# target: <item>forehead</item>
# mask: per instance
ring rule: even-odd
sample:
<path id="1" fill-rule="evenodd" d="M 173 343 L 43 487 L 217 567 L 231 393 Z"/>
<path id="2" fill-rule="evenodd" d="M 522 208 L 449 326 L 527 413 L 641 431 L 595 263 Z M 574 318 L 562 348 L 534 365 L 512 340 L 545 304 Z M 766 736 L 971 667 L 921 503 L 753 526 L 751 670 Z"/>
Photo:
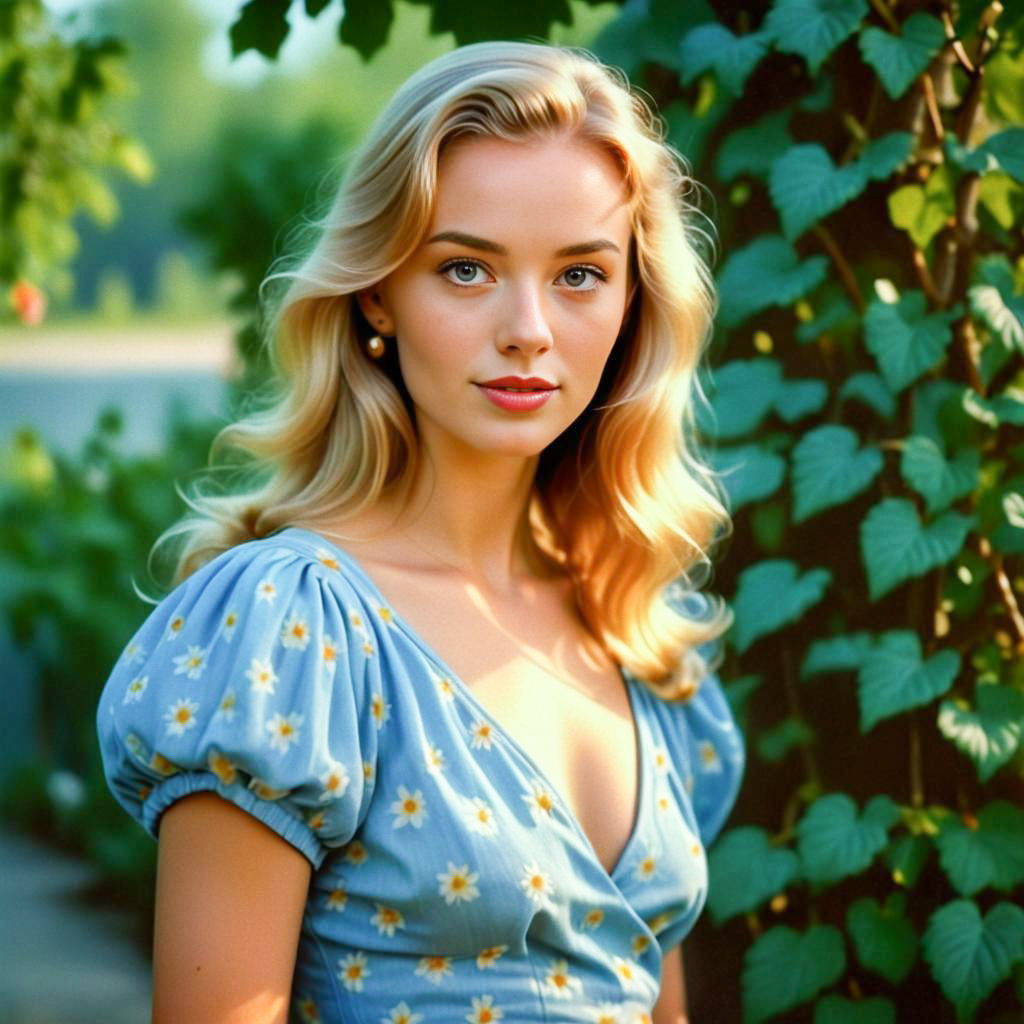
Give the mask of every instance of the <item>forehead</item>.
<path id="1" fill-rule="evenodd" d="M 552 250 L 599 236 L 609 237 L 625 246 L 630 236 L 630 215 L 622 170 L 612 156 L 595 144 L 562 135 L 514 142 L 492 138 L 467 138 L 458 140 L 443 152 L 439 167 L 437 195 L 429 234 L 442 230 L 462 230 L 513 247 L 518 241 Z"/>

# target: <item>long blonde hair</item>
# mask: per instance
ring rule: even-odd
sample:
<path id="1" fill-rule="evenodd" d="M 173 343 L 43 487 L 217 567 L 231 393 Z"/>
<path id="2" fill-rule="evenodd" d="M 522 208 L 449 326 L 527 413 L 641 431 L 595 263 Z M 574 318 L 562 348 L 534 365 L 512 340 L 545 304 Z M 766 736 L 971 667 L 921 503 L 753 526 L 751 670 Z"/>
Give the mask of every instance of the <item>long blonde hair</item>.
<path id="1" fill-rule="evenodd" d="M 696 373 L 708 341 L 717 296 L 701 251 L 713 243 L 690 196 L 698 189 L 681 157 L 664 142 L 662 125 L 620 75 L 583 51 L 539 44 L 496 42 L 463 46 L 427 64 L 400 87 L 354 156 L 310 250 L 295 266 L 268 275 L 286 287 L 267 319 L 266 337 L 277 390 L 266 407 L 222 429 L 212 453 L 242 452 L 252 472 L 228 494 L 198 484 L 187 498 L 191 512 L 156 542 L 177 541 L 177 580 L 223 550 L 293 524 L 335 524 L 372 506 L 388 488 L 407 486 L 419 460 L 417 434 L 396 362 L 369 360 L 363 345 L 371 333 L 354 296 L 389 275 L 417 248 L 431 220 L 441 149 L 456 136 L 475 135 L 515 140 L 558 132 L 593 143 L 613 155 L 624 173 L 633 230 L 631 261 L 636 288 L 627 317 L 596 395 L 585 413 L 541 454 L 528 512 L 530 529 L 539 548 L 562 566 L 575 582 L 578 610 L 587 626 L 612 657 L 666 698 L 686 697 L 710 665 L 696 649 L 715 640 L 733 620 L 724 600 L 696 593 L 711 574 L 711 548 L 732 529 L 722 489 L 695 449 L 694 401 L 702 398 Z M 706 614 L 691 618 L 667 600 L 670 584 L 678 597 L 700 597 Z"/>

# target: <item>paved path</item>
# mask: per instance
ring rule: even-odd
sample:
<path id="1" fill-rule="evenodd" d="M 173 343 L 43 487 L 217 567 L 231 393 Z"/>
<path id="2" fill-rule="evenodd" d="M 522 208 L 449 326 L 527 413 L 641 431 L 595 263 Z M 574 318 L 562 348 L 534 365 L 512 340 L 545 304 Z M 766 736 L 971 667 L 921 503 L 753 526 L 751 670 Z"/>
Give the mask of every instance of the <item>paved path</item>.
<path id="1" fill-rule="evenodd" d="M 103 910 L 83 904 L 76 896 L 92 879 L 91 869 L 81 862 L 0 827 L 0 1020 L 5 1024 L 148 1024 L 150 1017 L 150 971 L 139 949 L 126 935 L 123 916 L 112 910 Z"/>

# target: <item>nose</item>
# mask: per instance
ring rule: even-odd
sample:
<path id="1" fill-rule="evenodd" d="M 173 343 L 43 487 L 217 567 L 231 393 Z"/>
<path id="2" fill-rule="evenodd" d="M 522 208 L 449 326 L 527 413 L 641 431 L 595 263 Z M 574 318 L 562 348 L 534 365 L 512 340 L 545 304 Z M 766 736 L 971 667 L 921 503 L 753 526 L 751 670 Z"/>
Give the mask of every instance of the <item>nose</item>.
<path id="1" fill-rule="evenodd" d="M 532 356 L 545 351 L 553 345 L 553 336 L 544 308 L 543 294 L 535 284 L 524 282 L 511 287 L 507 294 L 497 335 L 497 344 L 503 352 L 519 352 Z"/>

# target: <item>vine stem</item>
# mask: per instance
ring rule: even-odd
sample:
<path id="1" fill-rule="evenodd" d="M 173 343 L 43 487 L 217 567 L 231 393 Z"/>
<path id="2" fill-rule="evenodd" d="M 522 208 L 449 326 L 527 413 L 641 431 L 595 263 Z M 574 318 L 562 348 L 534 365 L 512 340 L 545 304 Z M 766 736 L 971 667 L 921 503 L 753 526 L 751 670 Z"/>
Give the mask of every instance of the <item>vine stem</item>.
<path id="1" fill-rule="evenodd" d="M 938 306 L 942 300 L 928 266 L 926 258 L 922 250 L 911 241 L 912 251 L 912 262 L 920 284 L 928 299 Z"/>
<path id="2" fill-rule="evenodd" d="M 976 70 L 974 65 L 967 54 L 962 42 L 957 36 L 948 10 L 943 10 L 941 16 L 947 37 L 951 44 L 953 52 L 966 72 L 973 75 Z"/>
<path id="3" fill-rule="evenodd" d="M 920 724 L 917 712 L 913 711 L 910 717 L 910 744 L 909 755 L 910 795 L 912 808 L 919 809 L 923 808 L 925 803 L 921 746 Z"/>
<path id="4" fill-rule="evenodd" d="M 945 132 L 938 105 L 933 82 L 929 73 L 921 74 L 920 81 L 922 90 L 936 140 L 940 143 L 944 140 Z"/>
<path id="5" fill-rule="evenodd" d="M 870 0 L 872 7 L 882 19 L 893 33 L 898 35 L 900 31 L 900 25 L 888 7 L 884 0 Z"/>
<path id="6" fill-rule="evenodd" d="M 1002 554 L 994 551 L 988 538 L 981 536 L 979 540 L 979 551 L 991 564 L 1010 619 L 1017 636 L 1017 644 L 1016 649 L 1018 654 L 1024 655 L 1024 619 L 1011 584 L 1004 566 Z"/>
<path id="7" fill-rule="evenodd" d="M 840 248 L 831 234 L 821 223 L 814 225 L 813 231 L 822 243 L 836 267 L 846 292 L 854 303 L 859 313 L 863 314 L 866 306 L 858 284 L 851 268 Z"/>
<path id="8" fill-rule="evenodd" d="M 782 645 L 781 651 L 782 665 L 782 678 L 787 705 L 790 715 L 795 719 L 801 722 L 805 721 L 795 680 L 791 653 L 787 645 Z M 806 777 L 810 783 L 820 786 L 820 772 L 815 755 L 808 745 L 800 743 L 800 750 Z"/>

